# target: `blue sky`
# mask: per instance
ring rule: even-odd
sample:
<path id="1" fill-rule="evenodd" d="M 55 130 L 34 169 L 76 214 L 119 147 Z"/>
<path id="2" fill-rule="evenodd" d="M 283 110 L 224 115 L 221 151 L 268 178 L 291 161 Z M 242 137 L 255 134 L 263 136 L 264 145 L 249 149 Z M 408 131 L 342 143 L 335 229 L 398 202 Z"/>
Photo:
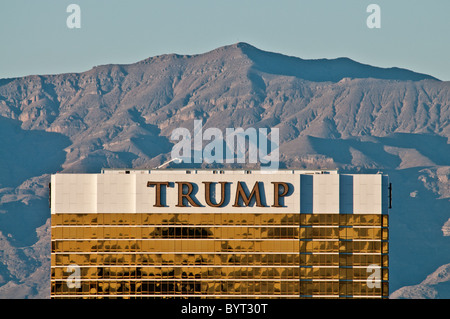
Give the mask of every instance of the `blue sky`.
<path id="1" fill-rule="evenodd" d="M 277 1 L 255 0 L 231 0 L 223 1 L 201 0 L 130 0 L 126 1 L 110 0 L 2 0 L 0 4 L 0 79 L 35 74 L 46 74 L 87 71 L 96 65 L 112 63 L 133 63 L 148 57 L 167 53 L 194 54 L 206 52 L 218 47 L 238 42 L 247 42 L 261 49 L 309 59 L 347 57 L 363 63 L 384 67 L 396 66 L 431 75 L 443 80 L 450 80 L 450 1 L 446 0 L 313 0 L 281 0 Z M 66 25 L 66 8 L 71 2 L 81 6 L 81 29 L 69 29 Z M 366 7 L 373 2 L 381 7 L 381 29 L 369 29 L 366 25 Z"/>

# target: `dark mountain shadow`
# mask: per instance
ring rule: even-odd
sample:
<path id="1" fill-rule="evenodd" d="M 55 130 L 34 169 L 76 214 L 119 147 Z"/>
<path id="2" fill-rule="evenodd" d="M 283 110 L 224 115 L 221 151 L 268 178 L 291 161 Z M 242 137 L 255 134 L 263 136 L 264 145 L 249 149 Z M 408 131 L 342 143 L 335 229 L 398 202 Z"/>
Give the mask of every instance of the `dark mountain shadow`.
<path id="1" fill-rule="evenodd" d="M 447 138 L 429 134 L 396 133 L 386 137 L 373 137 L 373 141 L 362 141 L 357 138 L 343 139 L 327 139 L 309 136 L 308 139 L 316 152 L 331 158 L 337 163 L 344 164 L 351 164 L 352 160 L 352 155 L 349 148 L 356 149 L 373 161 L 381 168 L 394 168 L 401 164 L 401 159 L 396 155 L 385 151 L 384 146 L 389 146 L 407 149 L 414 149 L 437 165 L 450 165 L 450 146 L 447 142 Z"/>
<path id="2" fill-rule="evenodd" d="M 9 83 L 17 79 L 15 78 L 3 78 L 1 79 L 0 80 L 0 87 Z"/>
<path id="3" fill-rule="evenodd" d="M 352 156 L 350 152 L 346 141 L 341 139 L 327 139 L 310 136 L 308 136 L 308 140 L 309 140 L 312 146 L 317 153 L 333 158 L 334 162 L 339 163 L 351 163 L 352 159 Z"/>
<path id="4" fill-rule="evenodd" d="M 22 202 L 12 202 L 1 205 L 2 209 L 7 212 L 0 214 L 0 231 L 7 237 L 10 244 L 15 247 L 25 247 L 30 246 L 36 243 L 38 239 L 36 231 L 37 228 L 43 225 L 50 216 L 50 211 L 48 199 L 31 200 L 28 205 Z"/>
<path id="5" fill-rule="evenodd" d="M 64 148 L 70 145 L 70 140 L 65 136 L 58 133 L 53 133 L 35 130 L 23 130 L 20 126 L 21 122 L 0 116 L 0 187 L 16 187 L 29 178 L 47 173 L 55 172 L 61 169 L 61 165 L 64 163 L 66 155 Z"/>
<path id="6" fill-rule="evenodd" d="M 310 81 L 323 82 L 331 81 L 332 82 L 337 82 L 344 78 L 371 78 L 388 80 L 417 81 L 426 79 L 439 80 L 429 75 L 418 73 L 405 69 L 395 67 L 391 68 L 381 68 L 359 63 L 348 58 L 324 59 L 305 60 L 300 58 L 288 56 L 277 53 L 263 51 L 245 43 L 238 43 L 237 45 L 242 51 L 246 55 L 255 63 L 254 68 L 265 73 L 289 76 L 293 76 Z"/>
<path id="7" fill-rule="evenodd" d="M 401 162 L 398 156 L 385 152 L 383 143 L 380 143 L 368 141 L 361 141 L 357 139 L 327 139 L 309 136 L 307 136 L 312 146 L 317 153 L 333 158 L 334 162 L 342 164 L 351 164 L 353 157 L 350 151 L 350 148 L 356 149 L 375 162 L 381 167 L 397 167 Z"/>
<path id="8" fill-rule="evenodd" d="M 148 124 L 141 114 L 135 107 L 127 111 L 130 115 L 131 119 L 147 132 L 147 134 L 140 134 L 132 138 L 131 139 L 132 143 L 141 150 L 144 154 L 150 158 L 156 157 L 157 155 L 166 153 L 171 151 L 173 144 L 168 138 L 160 135 L 161 131 L 156 125 Z"/>
<path id="9" fill-rule="evenodd" d="M 450 146 L 447 142 L 447 138 L 442 136 L 427 134 L 399 133 L 396 133 L 385 137 L 376 137 L 375 139 L 379 141 L 382 144 L 401 148 L 414 149 L 438 165 L 450 165 Z"/>

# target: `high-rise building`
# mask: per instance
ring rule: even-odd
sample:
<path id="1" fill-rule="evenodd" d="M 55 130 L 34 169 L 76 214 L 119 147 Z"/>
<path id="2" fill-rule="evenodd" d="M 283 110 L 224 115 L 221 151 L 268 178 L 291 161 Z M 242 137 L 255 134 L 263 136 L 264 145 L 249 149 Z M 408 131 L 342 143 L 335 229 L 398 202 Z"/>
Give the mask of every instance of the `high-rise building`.
<path id="1" fill-rule="evenodd" d="M 51 298 L 163 298 L 172 297 L 205 298 L 388 298 L 388 208 L 390 199 L 388 176 L 381 174 L 340 174 L 336 171 L 280 170 L 275 172 L 259 170 L 103 170 L 101 174 L 52 174 L 50 195 L 52 227 L 51 280 Z"/>

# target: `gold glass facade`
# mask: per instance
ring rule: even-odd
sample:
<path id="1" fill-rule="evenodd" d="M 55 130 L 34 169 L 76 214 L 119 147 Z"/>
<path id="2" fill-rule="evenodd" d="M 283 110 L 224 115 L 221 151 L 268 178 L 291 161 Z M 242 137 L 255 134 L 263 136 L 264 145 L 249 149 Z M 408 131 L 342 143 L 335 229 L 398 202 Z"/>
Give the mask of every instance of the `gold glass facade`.
<path id="1" fill-rule="evenodd" d="M 379 214 L 354 214 L 212 213 L 98 214 L 62 214 L 54 213 L 52 219 L 51 298 L 162 298 L 166 297 L 233 298 L 388 298 L 388 216 Z"/>

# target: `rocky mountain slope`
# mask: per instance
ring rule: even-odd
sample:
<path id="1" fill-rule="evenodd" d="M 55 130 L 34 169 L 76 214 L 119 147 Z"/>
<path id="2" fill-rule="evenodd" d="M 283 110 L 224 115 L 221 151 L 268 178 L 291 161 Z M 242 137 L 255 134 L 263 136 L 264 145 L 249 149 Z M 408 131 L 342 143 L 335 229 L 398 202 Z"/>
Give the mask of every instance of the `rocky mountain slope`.
<path id="1" fill-rule="evenodd" d="M 394 206 L 390 213 L 390 283 L 394 298 L 415 296 L 399 288 L 419 284 L 428 276 L 450 262 L 450 239 L 448 229 L 450 214 L 450 192 L 448 180 L 450 175 L 450 83 L 440 81 L 430 76 L 396 68 L 384 69 L 358 63 L 347 58 L 306 60 L 263 51 L 244 43 L 237 43 L 202 54 L 190 56 L 173 54 L 154 57 L 129 65 L 107 65 L 95 67 L 87 72 L 55 75 L 36 75 L 0 81 L 0 297 L 40 298 L 49 296 L 49 227 L 48 190 L 49 174 L 57 172 L 99 172 L 102 167 L 154 168 L 168 159 L 174 142 L 170 140 L 172 129 L 186 127 L 192 131 L 194 119 L 202 119 L 204 129 L 215 126 L 224 132 L 226 128 L 279 127 L 281 168 L 338 168 L 343 171 L 356 172 L 381 170 L 389 174 L 394 188 Z M 440 293 L 426 295 L 432 297 L 449 295 L 450 291 L 445 280 L 434 285 L 441 287 Z"/>

